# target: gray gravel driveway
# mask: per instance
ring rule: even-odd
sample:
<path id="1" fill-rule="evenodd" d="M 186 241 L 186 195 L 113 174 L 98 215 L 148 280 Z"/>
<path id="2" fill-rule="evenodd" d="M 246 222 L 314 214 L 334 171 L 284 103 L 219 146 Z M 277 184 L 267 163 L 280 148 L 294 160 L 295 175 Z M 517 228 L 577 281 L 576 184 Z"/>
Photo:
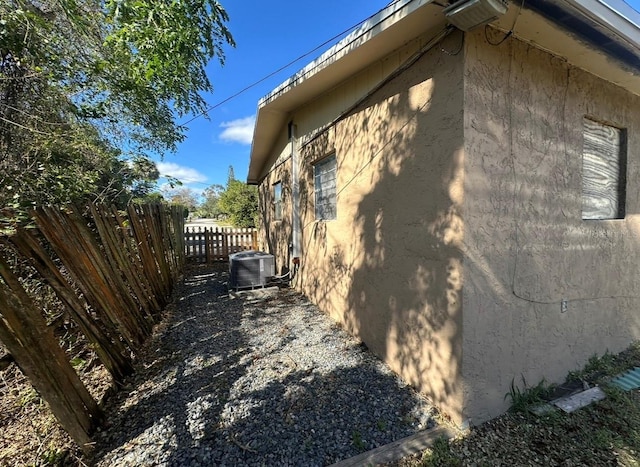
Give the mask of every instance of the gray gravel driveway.
<path id="1" fill-rule="evenodd" d="M 301 295 L 285 288 L 266 298 L 230 297 L 226 289 L 227 272 L 219 267 L 202 266 L 192 269 L 177 293 L 164 321 L 139 357 L 136 372 L 122 389 L 106 402 L 108 426 L 97 434 L 95 464 L 101 466 L 169 465 L 174 466 L 202 465 L 235 466 L 243 465 L 314 466 L 327 465 L 410 435 L 433 425 L 433 410 L 429 403 L 395 376 L 384 364 Z"/>

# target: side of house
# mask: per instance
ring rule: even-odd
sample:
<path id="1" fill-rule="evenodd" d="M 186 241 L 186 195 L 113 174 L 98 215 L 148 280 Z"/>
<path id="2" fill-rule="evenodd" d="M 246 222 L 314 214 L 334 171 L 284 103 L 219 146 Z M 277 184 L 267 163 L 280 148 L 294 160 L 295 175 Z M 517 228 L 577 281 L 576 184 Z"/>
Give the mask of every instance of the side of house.
<path id="1" fill-rule="evenodd" d="M 594 354 L 619 350 L 640 337 L 637 261 L 640 256 L 640 67 L 636 61 L 638 27 L 616 15 L 622 29 L 605 37 L 602 17 L 574 10 L 592 0 L 533 0 L 524 8 L 513 8 L 491 28 L 464 33 L 447 28 L 441 6 L 422 0 L 395 3 L 364 32 L 305 68 L 261 101 L 248 180 L 260 185 L 263 245 L 275 256 L 280 273 L 286 271 L 297 257 L 301 264 L 293 285 L 356 336 L 393 369 L 458 422 L 480 423 L 506 410 L 505 393 L 524 376 L 531 385 L 544 378 L 555 383 Z M 518 23 L 516 34 L 505 34 Z"/>
<path id="2" fill-rule="evenodd" d="M 560 382 L 570 370 L 581 367 L 591 355 L 620 351 L 640 336 L 640 278 L 638 266 L 640 252 L 640 96 L 574 65 L 565 60 L 513 37 L 497 46 L 503 32 L 486 35 L 481 31 L 466 35 L 464 98 L 465 168 L 464 315 L 463 374 L 468 387 L 465 396 L 465 411 L 477 422 L 496 416 L 506 408 L 505 394 L 513 380 L 521 386 L 521 375 L 533 386 L 544 378 L 549 382 Z M 611 61 L 609 68 L 621 67 Z"/>
<path id="3" fill-rule="evenodd" d="M 461 45 L 462 33 L 456 32 L 431 49 L 429 36 L 419 37 L 291 114 L 295 127 L 300 179 L 301 266 L 294 285 L 362 341 L 409 382 L 454 416 L 461 414 L 462 272 L 462 243 L 463 163 L 463 54 L 454 55 L 442 50 L 444 46 L 453 51 Z M 286 127 L 281 129 L 279 160 L 260 186 L 261 202 L 265 213 L 264 240 L 281 265 L 290 263 L 292 195 L 292 161 Z M 402 71 L 397 68 L 414 57 L 416 61 Z M 343 115 L 345 102 L 356 105 Z M 271 221 L 281 210 L 282 220 Z"/>

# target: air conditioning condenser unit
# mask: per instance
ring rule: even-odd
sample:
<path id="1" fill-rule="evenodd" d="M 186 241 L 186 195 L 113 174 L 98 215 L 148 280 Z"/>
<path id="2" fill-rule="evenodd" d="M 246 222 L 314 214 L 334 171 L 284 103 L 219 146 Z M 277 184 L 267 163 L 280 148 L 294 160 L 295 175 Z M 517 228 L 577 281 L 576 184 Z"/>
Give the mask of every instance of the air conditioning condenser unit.
<path id="1" fill-rule="evenodd" d="M 275 277 L 275 264 L 273 255 L 258 251 L 245 251 L 229 255 L 229 271 L 230 275 L 229 286 L 230 289 L 241 289 L 265 287 L 268 283 L 270 278 Z"/>

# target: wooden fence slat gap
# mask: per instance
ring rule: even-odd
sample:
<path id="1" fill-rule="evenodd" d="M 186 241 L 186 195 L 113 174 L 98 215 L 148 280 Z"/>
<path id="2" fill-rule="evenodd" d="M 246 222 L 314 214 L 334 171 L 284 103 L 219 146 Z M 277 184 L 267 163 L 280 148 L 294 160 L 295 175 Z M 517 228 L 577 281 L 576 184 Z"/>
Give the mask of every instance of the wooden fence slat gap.
<path id="1" fill-rule="evenodd" d="M 242 251 L 258 249 L 257 234 L 257 230 L 252 228 L 221 228 L 217 226 L 209 228 L 198 226 L 184 229 L 183 242 L 183 250 L 185 258 L 190 261 L 211 263 L 230 260 L 228 255 Z"/>
<path id="2" fill-rule="evenodd" d="M 179 277 L 186 261 L 183 208 L 156 203 L 142 206 L 130 205 L 122 216 L 115 207 L 92 204 L 82 210 L 72 204 L 62 209 L 47 206 L 35 209 L 31 215 L 37 227 L 31 230 L 17 228 L 13 236 L 0 239 L 3 249 L 0 255 L 0 338 L 33 385 L 47 402 L 63 427 L 84 450 L 89 449 L 92 432 L 101 417 L 98 406 L 73 369 L 43 315 L 4 258 L 4 251 L 11 251 L 29 262 L 42 281 L 49 285 L 114 379 L 119 382 L 132 371 L 131 353 L 137 351 L 149 335 L 161 309 L 168 302 L 173 286 Z"/>

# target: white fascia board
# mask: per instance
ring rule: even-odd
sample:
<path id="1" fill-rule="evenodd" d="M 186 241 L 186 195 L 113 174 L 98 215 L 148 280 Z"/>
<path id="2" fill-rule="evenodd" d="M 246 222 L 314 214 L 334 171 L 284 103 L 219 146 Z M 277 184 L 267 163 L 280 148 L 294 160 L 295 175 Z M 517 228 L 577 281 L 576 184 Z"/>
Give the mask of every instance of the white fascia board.
<path id="1" fill-rule="evenodd" d="M 431 3 L 435 0 L 400 0 L 380 11 L 366 21 L 359 27 L 316 59 L 297 72 L 258 102 L 259 109 L 289 90 L 348 54 L 383 31 L 425 4 Z"/>
<path id="2" fill-rule="evenodd" d="M 606 2 L 602 0 L 564 0 L 567 4 L 578 10 L 581 14 L 597 23 L 605 26 L 611 31 L 623 39 L 630 45 L 636 49 L 640 49 L 640 14 L 628 5 L 622 0 L 607 0 Z"/>
<path id="3" fill-rule="evenodd" d="M 247 181 L 251 184 L 259 183 L 263 175 L 262 171 L 278 133 L 286 122 L 290 112 L 303 102 L 308 101 L 323 91 L 352 75 L 358 69 L 375 59 L 379 59 L 401 45 L 420 31 L 426 31 L 430 28 L 441 23 L 445 26 L 444 16 L 436 11 L 427 13 L 426 7 L 435 0 L 398 0 L 372 16 L 354 31 L 280 85 L 258 102 L 257 112 L 250 155 L 249 171 Z M 370 45 L 385 38 L 384 47 Z M 406 31 L 397 27 L 404 21 L 408 21 Z M 421 8 L 423 14 L 414 18 L 413 13 L 417 13 Z"/>

